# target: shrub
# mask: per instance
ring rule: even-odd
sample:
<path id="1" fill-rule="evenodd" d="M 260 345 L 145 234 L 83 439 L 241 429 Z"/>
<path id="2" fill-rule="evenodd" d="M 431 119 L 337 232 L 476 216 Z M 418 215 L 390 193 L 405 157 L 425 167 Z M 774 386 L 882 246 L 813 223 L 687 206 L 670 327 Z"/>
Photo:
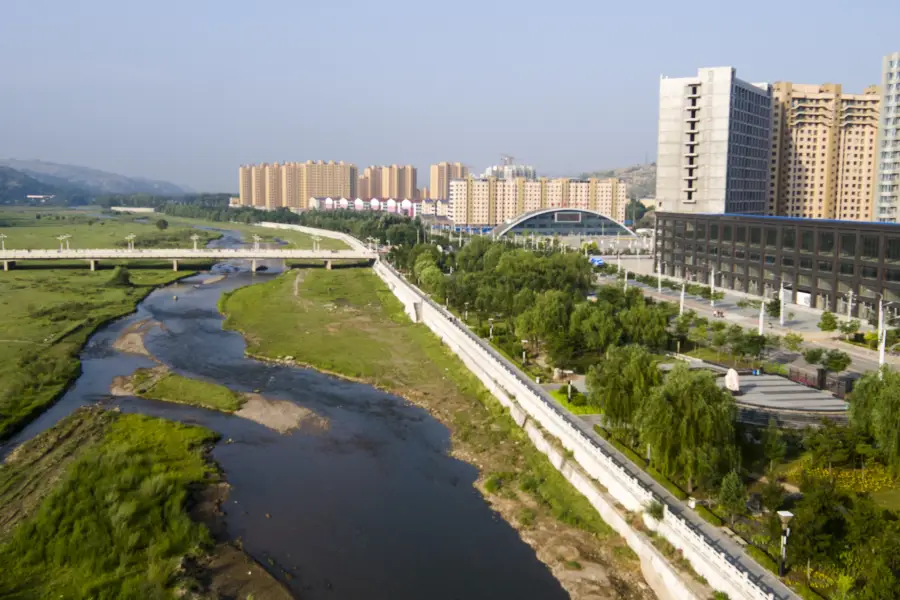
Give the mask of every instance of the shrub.
<path id="1" fill-rule="evenodd" d="M 661 521 L 663 519 L 665 512 L 664 506 L 660 502 L 656 501 L 651 501 L 647 506 L 646 511 L 648 515 L 652 518 L 657 521 Z"/>
<path id="2" fill-rule="evenodd" d="M 724 526 L 725 522 L 722 518 L 715 514 L 705 506 L 698 504 L 695 509 L 695 512 L 705 520 L 710 523 L 718 527 Z"/>

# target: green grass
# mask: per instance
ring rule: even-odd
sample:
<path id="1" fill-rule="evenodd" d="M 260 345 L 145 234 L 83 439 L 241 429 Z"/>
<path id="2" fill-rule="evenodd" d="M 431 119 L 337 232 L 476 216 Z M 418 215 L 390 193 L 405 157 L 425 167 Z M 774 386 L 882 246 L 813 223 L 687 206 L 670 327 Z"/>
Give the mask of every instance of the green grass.
<path id="1" fill-rule="evenodd" d="M 131 270 L 132 287 L 105 287 L 113 271 L 36 269 L 0 272 L 0 440 L 6 438 L 49 406 L 79 372 L 79 352 L 90 335 L 102 324 L 133 311 L 137 303 L 155 288 L 191 273 L 166 270 Z"/>
<path id="2" fill-rule="evenodd" d="M 278 239 L 288 243 L 288 247 L 294 249 L 313 249 L 313 241 L 310 235 L 297 231 L 268 228 L 240 223 L 206 221 L 201 219 L 163 216 L 171 225 L 187 226 L 191 227 L 195 226 L 212 227 L 222 229 L 234 230 L 242 233 L 243 239 L 248 242 L 252 241 L 252 235 L 258 235 L 268 242 Z M 336 250 L 349 249 L 345 243 L 336 239 L 322 237 L 319 244 L 322 250 Z"/>
<path id="3" fill-rule="evenodd" d="M 565 385 L 557 390 L 550 391 L 550 395 L 562 405 L 567 410 L 573 414 L 578 415 L 583 415 L 598 414 L 602 412 L 599 409 L 586 403 L 580 405 L 569 402 Z M 573 400 L 584 399 L 584 395 L 573 389 Z"/>
<path id="4" fill-rule="evenodd" d="M 93 418 L 101 420 L 104 436 L 83 449 L 35 511 L 0 540 L 0 597 L 21 600 L 45 598 L 130 598 L 157 599 L 177 597 L 175 588 L 192 584 L 179 569 L 183 558 L 199 557 L 209 549 L 212 540 L 206 527 L 191 520 L 184 507 L 191 488 L 215 475 L 203 456 L 203 447 L 215 439 L 209 430 L 138 415 L 117 414 L 96 410 Z M 6 477 L 7 469 L 0 471 L 0 482 Z"/>
<path id="5" fill-rule="evenodd" d="M 227 412 L 233 412 L 239 409 L 245 401 L 244 396 L 222 385 L 189 378 L 172 373 L 167 373 L 158 380 L 148 389 L 140 391 L 140 396 L 177 403 L 197 406 Z M 135 374 L 133 381 L 138 387 L 143 379 L 143 370 L 138 370 Z"/>
<path id="6" fill-rule="evenodd" d="M 370 269 L 346 269 L 333 271 L 315 270 L 302 273 L 298 297 L 293 294 L 296 271 L 263 283 L 235 290 L 220 302 L 220 308 L 226 315 L 226 326 L 246 333 L 250 353 L 274 358 L 292 356 L 297 361 L 325 370 L 371 382 L 419 402 L 450 425 L 454 447 L 478 462 L 483 472 L 490 473 L 484 484 L 487 491 L 513 498 L 524 493 L 532 506 L 521 506 L 514 519 L 536 528 L 549 518 L 589 532 L 611 549 L 624 544 L 593 508 L 530 442 L 525 432 L 516 426 L 509 415 L 456 356 L 424 326 L 410 323 L 400 303 Z M 612 558 L 635 568 L 628 552 Z"/>

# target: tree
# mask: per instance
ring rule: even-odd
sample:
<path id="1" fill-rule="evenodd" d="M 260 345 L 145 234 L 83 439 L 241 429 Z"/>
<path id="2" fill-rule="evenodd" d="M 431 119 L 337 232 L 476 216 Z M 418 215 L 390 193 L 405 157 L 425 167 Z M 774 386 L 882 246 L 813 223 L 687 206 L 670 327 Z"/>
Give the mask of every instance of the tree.
<path id="1" fill-rule="evenodd" d="M 645 348 L 635 345 L 620 347 L 611 347 L 607 353 L 606 359 L 589 370 L 586 381 L 589 392 L 588 403 L 602 410 L 607 424 L 615 431 L 633 437 L 636 433 L 635 427 L 636 415 L 641 405 L 654 388 L 660 384 L 661 376 L 656 359 Z M 634 439 L 628 441 L 633 444 Z"/>
<path id="2" fill-rule="evenodd" d="M 777 463 L 784 459 L 787 451 L 787 447 L 782 430 L 778 427 L 774 418 L 770 417 L 766 428 L 763 433 L 762 439 L 762 443 L 765 456 L 769 463 L 769 470 L 770 476 L 774 473 L 774 469 Z"/>
<path id="3" fill-rule="evenodd" d="M 679 475 L 685 478 L 688 492 L 692 492 L 696 482 L 727 472 L 733 467 L 736 455 L 735 435 L 734 431 L 735 409 L 733 398 L 717 384 L 713 375 L 706 371 L 691 371 L 687 365 L 679 364 L 674 367 L 667 376 L 663 385 L 655 387 L 645 399 L 638 414 L 640 441 L 650 447 L 653 462 L 666 474 Z"/>
<path id="4" fill-rule="evenodd" d="M 845 352 L 835 349 L 831 349 L 826 352 L 820 364 L 829 372 L 838 373 L 847 369 L 852 363 L 852 358 Z"/>
<path id="5" fill-rule="evenodd" d="M 791 538 L 787 548 L 789 561 L 795 565 L 805 565 L 813 563 L 830 564 L 836 560 L 841 550 L 846 524 L 843 513 L 843 499 L 831 483 L 817 482 L 809 485 L 804 491 L 803 497 L 793 509 L 794 517 L 791 523 Z"/>
<path id="6" fill-rule="evenodd" d="M 766 303 L 765 312 L 766 310 L 767 315 L 773 318 L 779 318 L 781 311 L 781 304 L 780 300 L 776 298 Z"/>
<path id="7" fill-rule="evenodd" d="M 819 329 L 824 332 L 830 332 L 835 331 L 838 327 L 838 321 L 836 317 L 833 312 L 828 311 L 824 311 L 822 315 L 818 324 Z"/>
<path id="8" fill-rule="evenodd" d="M 887 464 L 895 474 L 900 473 L 900 373 L 884 365 L 880 371 L 867 373 L 857 382 L 850 396 L 850 405 L 849 414 L 852 425 L 861 432 L 874 438 L 878 448 L 883 455 Z"/>
<path id="9" fill-rule="evenodd" d="M 800 351 L 804 339 L 802 335 L 792 332 L 788 332 L 790 333 L 785 334 L 783 339 L 784 347 L 788 350 L 795 353 Z"/>
<path id="10" fill-rule="evenodd" d="M 623 334 L 614 314 L 608 307 L 602 307 L 586 302 L 577 304 L 573 311 L 570 320 L 569 329 L 572 340 L 576 342 L 582 352 L 593 353 L 605 352 L 607 348 L 617 344 Z"/>
<path id="11" fill-rule="evenodd" d="M 711 339 L 711 343 L 712 347 L 716 349 L 718 359 L 721 352 L 725 349 L 728 344 L 728 336 L 727 332 L 721 330 L 714 333 Z"/>
<path id="12" fill-rule="evenodd" d="M 733 528 L 736 518 L 744 514 L 746 510 L 747 492 L 739 474 L 734 470 L 726 474 L 722 481 L 718 496 L 718 503 L 728 514 L 731 525 Z"/>
<path id="13" fill-rule="evenodd" d="M 848 321 L 844 321 L 839 324 L 839 329 L 842 334 L 848 339 L 859 331 L 860 325 L 860 320 L 855 319 Z"/>
<path id="14" fill-rule="evenodd" d="M 168 221 L 164 219 L 158 219 L 155 224 L 157 228 L 161 231 L 162 231 L 167 229 L 169 225 Z"/>
<path id="15" fill-rule="evenodd" d="M 781 506 L 784 500 L 784 489 L 780 483 L 775 479 L 774 474 L 770 474 L 760 492 L 761 501 L 766 510 L 773 512 L 777 511 Z"/>
<path id="16" fill-rule="evenodd" d="M 824 354 L 824 350 L 820 348 L 812 348 L 814 349 L 809 349 L 803 352 L 803 357 L 806 362 L 812 365 L 816 365 L 822 361 Z"/>

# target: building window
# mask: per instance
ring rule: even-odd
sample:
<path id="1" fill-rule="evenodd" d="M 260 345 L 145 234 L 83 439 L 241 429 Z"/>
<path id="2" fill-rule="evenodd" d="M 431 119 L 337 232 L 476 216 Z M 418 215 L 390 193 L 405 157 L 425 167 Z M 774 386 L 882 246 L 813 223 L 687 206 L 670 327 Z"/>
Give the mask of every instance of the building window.
<path id="1" fill-rule="evenodd" d="M 728 242 L 732 241 L 732 225 L 723 225 L 723 233 L 722 240 Z"/>
<path id="2" fill-rule="evenodd" d="M 900 262 L 900 238 L 887 238 L 886 243 L 885 260 L 889 262 L 896 263 Z"/>
<path id="3" fill-rule="evenodd" d="M 766 228 L 766 246 L 773 248 L 777 247 L 777 230 L 773 228 Z"/>
<path id="4" fill-rule="evenodd" d="M 879 238 L 874 235 L 862 235 L 862 257 L 867 259 L 876 260 L 880 259 L 879 248 Z"/>
<path id="5" fill-rule="evenodd" d="M 784 229 L 782 232 L 782 245 L 783 249 L 790 250 L 794 250 L 796 246 L 796 231 L 793 229 Z"/>
<path id="6" fill-rule="evenodd" d="M 823 231 L 819 233 L 819 247 L 818 252 L 819 254 L 830 255 L 834 253 L 835 236 L 833 232 Z"/>
<path id="7" fill-rule="evenodd" d="M 719 228 L 718 224 L 710 224 L 709 229 L 709 241 L 718 241 Z"/>
<path id="8" fill-rule="evenodd" d="M 855 270 L 853 263 L 845 263 L 843 261 L 840 265 L 840 275 L 847 275 L 852 276 Z"/>
<path id="9" fill-rule="evenodd" d="M 840 240 L 841 245 L 840 252 L 841 256 L 850 257 L 856 257 L 856 234 L 842 234 Z"/>
<path id="10" fill-rule="evenodd" d="M 751 245 L 756 246 L 761 245 L 761 239 L 762 233 L 760 227 L 750 227 L 750 241 Z"/>
<path id="11" fill-rule="evenodd" d="M 744 260 L 746 256 L 746 252 L 742 249 L 735 249 L 734 252 L 734 258 L 737 260 Z"/>
<path id="12" fill-rule="evenodd" d="M 746 243 L 747 239 L 746 234 L 746 226 L 736 226 L 736 232 L 735 239 L 736 243 Z"/>
<path id="13" fill-rule="evenodd" d="M 818 261 L 818 272 L 832 272 L 833 268 L 831 263 L 827 261 Z"/>
<path id="14" fill-rule="evenodd" d="M 785 267 L 793 267 L 795 263 L 793 258 L 784 256 L 783 258 L 782 256 L 782 266 Z"/>
<path id="15" fill-rule="evenodd" d="M 900 282 L 900 270 L 896 269 L 886 269 L 885 278 L 887 281 L 896 282 Z"/>
<path id="16" fill-rule="evenodd" d="M 863 278 L 876 279 L 878 274 L 878 269 L 875 267 L 865 266 L 861 266 L 860 269 L 861 275 Z"/>
<path id="17" fill-rule="evenodd" d="M 799 265 L 801 269 L 811 270 L 813 265 L 813 261 L 811 259 L 805 258 L 801 258 L 800 261 Z"/>
<path id="18" fill-rule="evenodd" d="M 814 232 L 809 230 L 801 230 L 801 244 L 800 248 L 802 252 L 814 253 L 815 250 L 814 245 Z"/>

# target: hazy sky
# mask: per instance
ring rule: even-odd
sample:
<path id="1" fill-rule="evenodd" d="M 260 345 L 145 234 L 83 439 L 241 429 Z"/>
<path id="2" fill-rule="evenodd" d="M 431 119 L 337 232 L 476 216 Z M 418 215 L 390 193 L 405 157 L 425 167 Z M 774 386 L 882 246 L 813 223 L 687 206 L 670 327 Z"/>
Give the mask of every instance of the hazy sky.
<path id="1" fill-rule="evenodd" d="M 570 175 L 586 170 L 624 166 L 655 156 L 658 76 L 688 76 L 702 66 L 735 65 L 741 78 L 752 81 L 837 82 L 854 93 L 878 81 L 882 55 L 900 50 L 900 4 L 899 0 L 734 1 L 547 1 L 269 0 L 0 0 L 0 156 L 72 163 L 130 175 L 164 179 L 206 191 L 235 191 L 239 163 L 317 159 L 345 160 L 356 164 L 411 163 L 418 167 L 420 187 L 432 161 L 461 161 L 481 171 L 505 152 L 549 175 Z"/>

